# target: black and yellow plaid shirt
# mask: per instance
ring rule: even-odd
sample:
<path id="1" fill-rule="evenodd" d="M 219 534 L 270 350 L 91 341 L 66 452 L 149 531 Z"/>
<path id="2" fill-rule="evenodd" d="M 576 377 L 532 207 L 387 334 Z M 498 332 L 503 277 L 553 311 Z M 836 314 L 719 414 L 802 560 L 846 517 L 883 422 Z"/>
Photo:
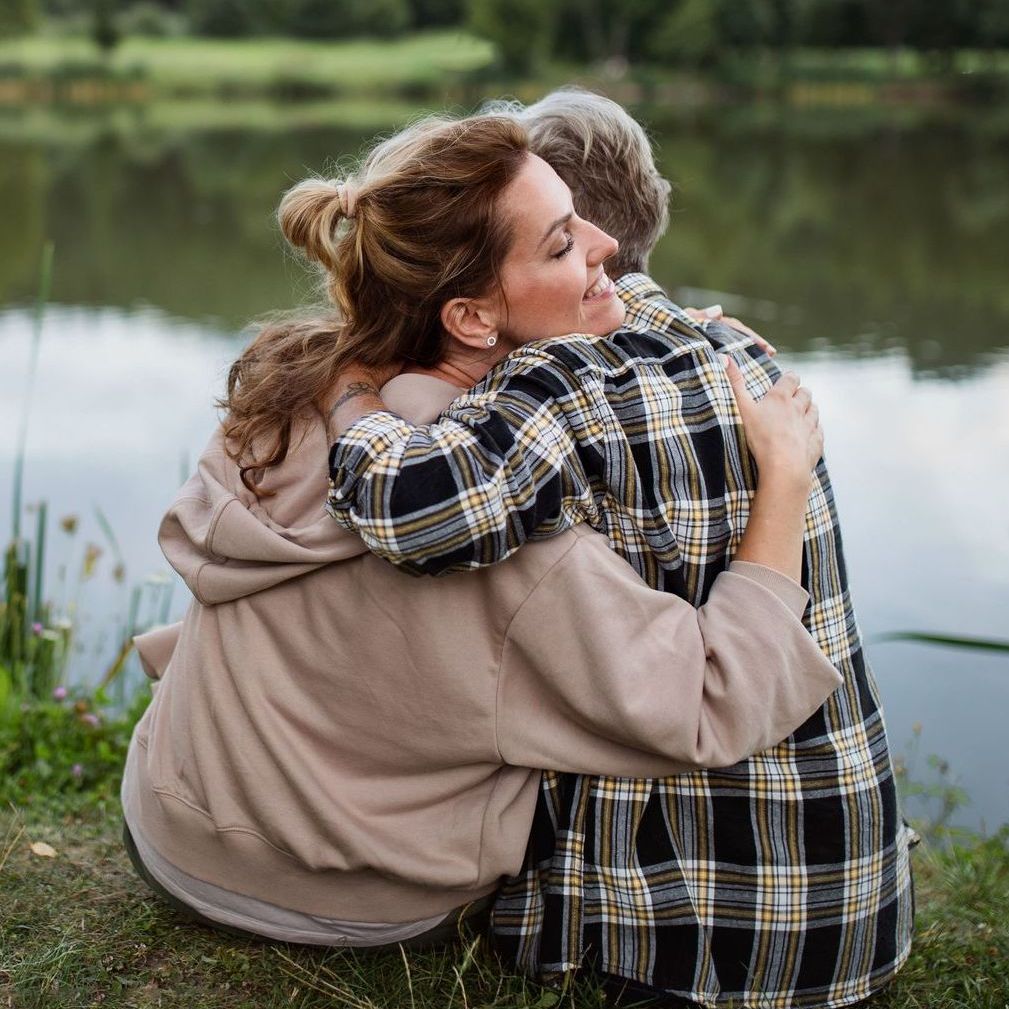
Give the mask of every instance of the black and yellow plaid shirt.
<path id="1" fill-rule="evenodd" d="M 844 685 L 790 739 L 735 766 L 647 781 L 545 773 L 524 869 L 501 889 L 492 920 L 497 944 L 530 973 L 566 972 L 584 964 L 712 1006 L 840 1006 L 865 998 L 889 980 L 909 953 L 913 919 L 908 831 L 901 822 L 877 686 L 865 660 L 849 593 L 831 485 L 823 461 L 817 468 L 806 520 L 803 582 L 812 597 L 803 622 L 844 677 Z M 436 574 L 495 563 L 526 541 L 587 521 L 651 584 L 701 605 L 744 531 L 756 478 L 719 353 L 733 354 L 754 396 L 765 394 L 780 373 L 772 361 L 741 334 L 721 324 L 696 325 L 647 276 L 636 274 L 617 283 L 628 310 L 623 330 L 604 338 L 565 338 L 529 344 L 510 355 L 472 392 L 457 399 L 434 425 L 416 428 L 387 412 L 370 413 L 332 447 L 329 508 L 339 522 L 360 532 L 372 550 L 415 572 Z"/>

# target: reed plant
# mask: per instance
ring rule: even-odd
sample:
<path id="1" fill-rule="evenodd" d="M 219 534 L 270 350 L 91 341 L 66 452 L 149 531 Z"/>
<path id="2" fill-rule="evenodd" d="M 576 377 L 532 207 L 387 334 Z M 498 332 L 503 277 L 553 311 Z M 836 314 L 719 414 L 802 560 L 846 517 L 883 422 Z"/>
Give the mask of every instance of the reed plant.
<path id="1" fill-rule="evenodd" d="M 65 684 L 79 614 L 81 589 L 96 573 L 100 559 L 107 550 L 114 562 L 112 578 L 126 586 L 126 564 L 112 525 L 99 507 L 94 513 L 107 548 L 90 541 L 76 546 L 81 521 L 76 514 L 60 518 L 57 533 L 67 554 L 75 558 L 72 576 L 68 561 L 58 565 L 56 600 L 48 593 L 45 578 L 49 548 L 49 508 L 45 501 L 25 505 L 24 480 L 28 430 L 46 307 L 51 287 L 54 248 L 48 243 L 42 255 L 24 402 L 18 432 L 14 469 L 11 536 L 3 552 L 3 594 L 0 603 L 0 802 L 28 803 L 41 797 L 77 795 L 90 800 L 114 795 L 129 733 L 150 697 L 145 691 L 128 691 L 126 670 L 134 635 L 152 624 L 168 622 L 173 584 L 166 576 L 155 576 L 127 590 L 128 610 L 117 628 L 120 636 L 115 656 L 95 687 Z"/>
<path id="2" fill-rule="evenodd" d="M 0 610 L 0 677 L 16 695 L 27 697 L 46 697 L 55 687 L 69 651 L 69 626 L 54 620 L 50 604 L 45 600 L 44 579 L 48 509 L 44 501 L 34 506 L 34 537 L 25 536 L 22 526 L 24 509 L 23 486 L 28 427 L 41 343 L 45 309 L 51 288 L 54 250 L 51 241 L 44 246 L 41 260 L 24 401 L 18 429 L 13 477 L 11 537 L 5 550 L 3 576 L 4 594 Z"/>

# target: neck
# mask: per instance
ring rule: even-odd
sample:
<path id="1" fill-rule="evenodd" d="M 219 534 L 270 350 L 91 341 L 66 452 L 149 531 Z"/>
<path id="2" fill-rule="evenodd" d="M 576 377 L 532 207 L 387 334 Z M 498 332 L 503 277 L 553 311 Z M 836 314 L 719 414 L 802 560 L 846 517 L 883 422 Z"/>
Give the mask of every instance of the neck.
<path id="1" fill-rule="evenodd" d="M 411 365 L 403 369 L 406 373 L 421 374 L 441 379 L 463 389 L 476 385 L 491 369 L 496 364 L 506 356 L 512 348 L 500 344 L 494 348 L 488 348 L 485 353 L 474 352 L 467 348 L 462 350 L 450 348 L 443 359 L 431 367 Z"/>

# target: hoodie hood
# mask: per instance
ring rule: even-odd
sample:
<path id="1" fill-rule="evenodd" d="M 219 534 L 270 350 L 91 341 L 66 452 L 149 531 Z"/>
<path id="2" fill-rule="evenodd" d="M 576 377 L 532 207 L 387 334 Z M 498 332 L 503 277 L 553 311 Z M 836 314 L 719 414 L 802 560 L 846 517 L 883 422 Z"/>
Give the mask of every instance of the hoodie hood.
<path id="1" fill-rule="evenodd" d="M 282 464 L 264 470 L 257 485 L 259 498 L 241 482 L 238 466 L 225 451 L 223 431 L 219 426 L 200 458 L 196 472 L 182 487 L 160 525 L 159 541 L 166 558 L 201 604 L 212 605 L 254 594 L 328 564 L 341 562 L 368 552 L 356 533 L 343 529 L 325 510 L 328 482 L 329 440 L 322 415 L 292 432 L 291 448 Z M 390 409 L 416 424 L 433 420 L 462 390 L 439 379 L 418 375 L 401 375 L 382 388 L 382 396 Z"/>

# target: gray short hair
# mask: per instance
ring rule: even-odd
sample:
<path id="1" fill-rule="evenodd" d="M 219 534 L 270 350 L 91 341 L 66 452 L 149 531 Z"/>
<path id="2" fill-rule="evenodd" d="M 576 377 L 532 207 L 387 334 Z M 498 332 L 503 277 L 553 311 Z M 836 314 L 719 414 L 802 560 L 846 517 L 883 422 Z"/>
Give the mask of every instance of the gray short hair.
<path id="1" fill-rule="evenodd" d="M 621 249 L 607 264 L 607 272 L 614 276 L 647 269 L 649 254 L 668 227 L 670 183 L 660 175 L 655 165 L 651 143 L 643 127 L 619 104 L 606 97 L 575 87 L 558 89 L 527 108 L 515 102 L 494 102 L 491 111 L 516 116 L 528 132 L 531 150 L 548 162 L 571 189 L 576 212 L 617 239 Z"/>

